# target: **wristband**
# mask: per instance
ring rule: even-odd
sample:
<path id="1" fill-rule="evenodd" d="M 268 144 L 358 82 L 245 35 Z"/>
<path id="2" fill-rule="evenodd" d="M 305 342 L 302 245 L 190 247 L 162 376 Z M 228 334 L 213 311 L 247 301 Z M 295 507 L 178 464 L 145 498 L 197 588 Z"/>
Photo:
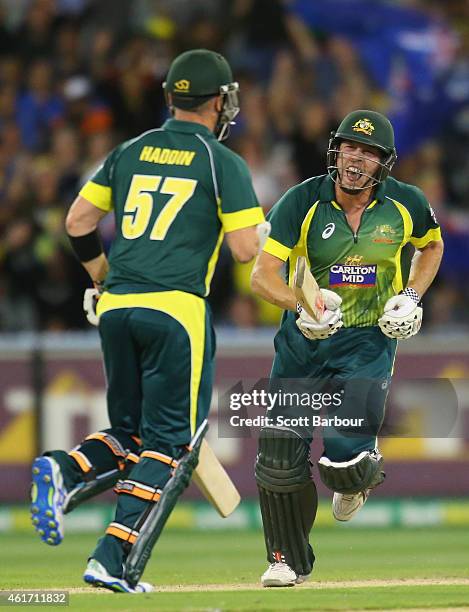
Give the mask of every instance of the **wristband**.
<path id="1" fill-rule="evenodd" d="M 74 253 L 81 262 L 84 263 L 88 262 L 100 256 L 103 252 L 102 243 L 97 230 L 94 230 L 88 234 L 81 236 L 68 236 Z"/>
<path id="2" fill-rule="evenodd" d="M 410 287 L 405 288 L 401 293 L 409 297 L 417 304 L 419 304 L 421 300 L 421 298 L 417 292 L 412 288 Z"/>
<path id="3" fill-rule="evenodd" d="M 104 291 L 104 281 L 100 280 L 92 280 L 94 287 L 98 292 L 101 295 Z"/>

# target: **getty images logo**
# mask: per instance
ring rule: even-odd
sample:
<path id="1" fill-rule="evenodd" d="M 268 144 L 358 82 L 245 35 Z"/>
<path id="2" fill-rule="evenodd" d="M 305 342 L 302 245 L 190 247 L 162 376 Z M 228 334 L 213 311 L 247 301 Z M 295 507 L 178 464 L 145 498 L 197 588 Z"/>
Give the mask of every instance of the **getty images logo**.
<path id="1" fill-rule="evenodd" d="M 323 239 L 327 239 L 332 235 L 335 230 L 335 223 L 328 223 L 322 233 L 322 237 Z"/>

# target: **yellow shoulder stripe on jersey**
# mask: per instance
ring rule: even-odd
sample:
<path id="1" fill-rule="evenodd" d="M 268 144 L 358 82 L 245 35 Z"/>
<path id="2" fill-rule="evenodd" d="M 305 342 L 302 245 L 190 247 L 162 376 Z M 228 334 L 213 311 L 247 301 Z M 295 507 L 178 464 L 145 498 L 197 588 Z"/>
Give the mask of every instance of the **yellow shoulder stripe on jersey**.
<path id="1" fill-rule="evenodd" d="M 296 245 L 294 246 L 290 256 L 289 269 L 289 286 L 293 286 L 293 278 L 297 260 L 299 256 L 305 256 L 309 266 L 311 269 L 311 264 L 307 244 L 307 238 L 313 217 L 317 209 L 319 203 L 319 199 L 309 209 L 301 225 L 300 237 Z"/>
<path id="2" fill-rule="evenodd" d="M 282 260 L 282 261 L 286 261 L 289 257 L 292 249 L 286 246 L 272 238 L 269 237 L 264 245 L 263 250 L 264 251 Z"/>
<path id="3" fill-rule="evenodd" d="M 256 206 L 254 207 L 245 209 L 230 213 L 225 213 L 221 212 L 221 220 L 225 233 L 252 226 L 265 222 L 264 212 L 260 206 Z"/>
<path id="4" fill-rule="evenodd" d="M 404 230 L 404 235 L 401 243 L 394 256 L 395 266 L 395 275 L 392 284 L 394 290 L 397 295 L 404 287 L 403 282 L 401 264 L 401 255 L 402 249 L 409 241 L 411 237 L 413 229 L 413 222 L 409 211 L 403 204 L 391 198 L 389 198 L 397 208 L 403 220 Z"/>
<path id="5" fill-rule="evenodd" d="M 108 212 L 113 209 L 112 196 L 112 192 L 111 187 L 105 186 L 89 181 L 81 188 L 79 195 L 101 210 Z"/>
<path id="6" fill-rule="evenodd" d="M 165 291 L 163 292 L 153 292 L 138 294 L 113 294 L 105 291 L 98 302 L 97 311 L 98 316 L 111 310 L 127 308 L 145 308 L 164 312 L 180 323 L 185 330 L 189 338 L 191 351 L 190 411 L 190 417 L 191 435 L 195 433 L 197 417 L 198 398 L 203 366 L 205 346 L 205 319 L 206 309 L 205 300 L 198 296 L 180 291 Z"/>
<path id="7" fill-rule="evenodd" d="M 420 238 L 412 237 L 410 239 L 410 243 L 418 249 L 424 248 L 426 246 L 431 242 L 436 241 L 442 241 L 441 230 L 438 226 L 438 228 L 433 228 L 427 231 L 427 232 L 424 236 Z"/>
<path id="8" fill-rule="evenodd" d="M 318 199 L 311 207 L 306 215 L 304 219 L 301 227 L 300 238 L 298 244 L 296 245 L 304 251 L 304 255 L 306 256 L 308 264 L 311 267 L 307 245 L 307 237 L 311 223 L 313 217 L 316 211 L 319 201 Z M 295 265 L 292 269 L 294 270 Z"/>

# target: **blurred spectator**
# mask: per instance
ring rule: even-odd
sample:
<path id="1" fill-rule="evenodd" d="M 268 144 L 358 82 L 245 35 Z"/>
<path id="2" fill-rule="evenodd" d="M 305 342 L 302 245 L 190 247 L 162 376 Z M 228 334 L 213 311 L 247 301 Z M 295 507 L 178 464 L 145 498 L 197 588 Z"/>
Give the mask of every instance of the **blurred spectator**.
<path id="1" fill-rule="evenodd" d="M 326 104 L 320 100 L 305 100 L 303 105 L 298 114 L 298 122 L 293 131 L 291 139 L 293 147 L 293 156 L 300 180 L 304 180 L 309 177 L 324 174 L 327 149 L 330 136 L 330 131 L 336 126 L 332 124 Z"/>
<path id="2" fill-rule="evenodd" d="M 79 22 L 71 19 L 64 20 L 59 23 L 55 37 L 54 62 L 55 73 L 60 78 L 66 78 L 78 74 L 82 74 L 85 69 L 85 63 L 83 59 L 80 47 L 80 29 Z"/>
<path id="3" fill-rule="evenodd" d="M 162 121 L 167 111 L 162 93 L 162 80 L 157 75 L 155 53 L 152 42 L 145 36 L 132 36 L 122 48 L 117 58 L 114 74 L 100 84 L 100 92 L 110 105 L 113 110 L 115 124 L 124 139 L 134 137 L 140 133 L 153 128 Z"/>
<path id="4" fill-rule="evenodd" d="M 462 323 L 469 325 L 469 319 L 466 304 L 461 294 L 456 287 L 447 282 L 439 283 L 437 282 L 434 287 L 429 300 L 426 300 L 426 318 L 427 320 L 424 327 L 424 332 L 443 333 L 448 333 L 456 331 L 458 327 Z"/>
<path id="5" fill-rule="evenodd" d="M 17 33 L 17 40 L 22 42 L 17 44 L 18 53 L 25 62 L 28 62 L 38 58 L 51 58 L 54 51 L 54 42 L 57 22 L 56 17 L 55 4 L 54 0 L 32 0 L 26 13 L 25 18 Z"/>
<path id="6" fill-rule="evenodd" d="M 81 173 L 81 156 L 79 135 L 76 130 L 70 126 L 56 128 L 52 134 L 51 152 L 55 167 L 58 174 L 58 196 L 61 202 L 71 202 L 75 197 L 80 185 L 79 181 Z"/>
<path id="7" fill-rule="evenodd" d="M 53 82 L 52 66 L 50 62 L 44 59 L 40 59 L 32 63 L 28 73 L 26 90 L 19 97 L 17 101 L 17 120 L 21 131 L 22 141 L 25 147 L 33 151 L 41 151 L 47 147 L 50 131 L 63 118 L 65 109 L 63 101 L 58 94 L 54 91 Z"/>
<path id="8" fill-rule="evenodd" d="M 38 229 L 29 219 L 18 218 L 8 226 L 4 235 L 4 253 L 2 269 L 5 278 L 6 294 L 4 304 L 4 314 L 3 329 L 7 331 L 19 331 L 36 329 L 38 325 L 38 312 L 36 298 L 36 285 L 37 279 L 41 273 L 41 265 L 35 249 L 37 243 Z"/>
<path id="9" fill-rule="evenodd" d="M 92 83 L 88 77 L 81 75 L 76 75 L 65 81 L 63 87 L 63 94 L 66 104 L 66 109 L 65 118 L 82 136 L 86 137 L 97 132 L 104 131 L 110 129 L 114 121 L 112 112 L 107 103 L 104 102 L 95 94 Z"/>
<path id="10" fill-rule="evenodd" d="M 82 295 L 88 283 L 86 275 L 72 255 L 63 248 L 59 247 L 55 249 L 42 269 L 36 285 L 37 308 L 40 319 L 40 326 L 44 329 L 51 331 L 63 331 L 69 329 L 77 329 L 83 326 Z"/>

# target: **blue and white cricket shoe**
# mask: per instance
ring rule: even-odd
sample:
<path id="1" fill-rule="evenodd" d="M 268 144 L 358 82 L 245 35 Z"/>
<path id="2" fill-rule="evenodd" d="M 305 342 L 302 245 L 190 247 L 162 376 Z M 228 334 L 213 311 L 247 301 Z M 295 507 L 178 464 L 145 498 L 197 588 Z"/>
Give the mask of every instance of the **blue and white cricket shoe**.
<path id="1" fill-rule="evenodd" d="M 39 456 L 34 461 L 32 467 L 31 510 L 31 520 L 42 541 L 50 545 L 59 545 L 63 538 L 63 506 L 66 493 L 60 468 L 57 462 L 51 457 Z"/>
<path id="2" fill-rule="evenodd" d="M 103 566 L 95 559 L 91 558 L 89 561 L 83 576 L 84 581 L 93 586 L 105 588 L 115 592 L 136 594 L 154 591 L 154 587 L 151 584 L 143 582 L 139 582 L 135 588 L 131 587 L 125 579 L 115 577 L 111 576 Z"/>

